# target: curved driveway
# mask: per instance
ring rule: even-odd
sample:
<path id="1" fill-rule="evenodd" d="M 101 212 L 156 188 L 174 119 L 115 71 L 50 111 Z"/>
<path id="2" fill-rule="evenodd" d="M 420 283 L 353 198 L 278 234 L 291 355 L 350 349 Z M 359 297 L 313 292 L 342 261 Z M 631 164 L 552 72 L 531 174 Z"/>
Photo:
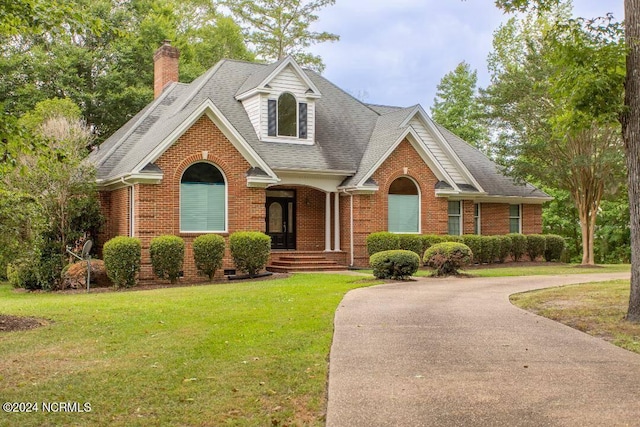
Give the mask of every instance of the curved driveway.
<path id="1" fill-rule="evenodd" d="M 347 294 L 336 312 L 334 341 L 331 348 L 327 423 L 329 427 L 388 426 L 608 426 L 640 425 L 640 356 L 560 324 L 524 311 L 510 304 L 508 296 L 516 292 L 564 284 L 588 282 L 629 277 L 627 273 L 466 279 L 420 279 L 416 282 L 390 284 L 354 290 Z"/>

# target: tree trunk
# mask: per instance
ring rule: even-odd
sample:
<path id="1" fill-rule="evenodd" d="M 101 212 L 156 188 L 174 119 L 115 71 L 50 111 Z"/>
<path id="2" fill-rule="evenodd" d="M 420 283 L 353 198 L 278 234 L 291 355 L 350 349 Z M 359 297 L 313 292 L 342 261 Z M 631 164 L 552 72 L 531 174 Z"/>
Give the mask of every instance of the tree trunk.
<path id="1" fill-rule="evenodd" d="M 625 98 L 625 104 L 627 108 L 622 117 L 622 127 L 628 171 L 628 186 L 630 213 L 631 245 L 631 289 L 627 320 L 640 322 L 640 0 L 625 0 L 625 38 L 628 49 L 626 65 Z"/>

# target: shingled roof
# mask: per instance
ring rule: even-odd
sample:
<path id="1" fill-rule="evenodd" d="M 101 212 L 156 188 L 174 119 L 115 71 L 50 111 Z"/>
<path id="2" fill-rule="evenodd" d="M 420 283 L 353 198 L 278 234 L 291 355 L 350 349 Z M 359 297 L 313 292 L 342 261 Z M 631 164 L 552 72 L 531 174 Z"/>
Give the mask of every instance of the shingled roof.
<path id="1" fill-rule="evenodd" d="M 345 175 L 344 184 L 354 184 L 366 179 L 369 171 L 398 139 L 412 127 L 406 121 L 415 107 L 405 108 L 364 104 L 314 71 L 303 70 L 322 95 L 315 102 L 315 143 L 310 145 L 260 141 L 242 103 L 235 98 L 261 82 L 277 68 L 278 63 L 269 65 L 230 60 L 222 60 L 191 84 L 173 83 L 161 95 L 103 143 L 89 158 L 97 167 L 98 182 L 113 181 L 132 174 L 149 173 L 162 173 L 147 161 L 163 142 L 175 136 L 187 120 L 200 110 L 207 102 L 211 103 L 255 153 L 272 171 L 302 170 Z M 546 194 L 530 185 L 518 185 L 511 179 L 503 175 L 495 164 L 482 153 L 439 125 L 440 135 L 435 136 L 451 146 L 459 158 L 461 168 L 465 168 L 482 188 L 477 190 L 492 196 L 504 196 L 546 198 Z M 424 151 L 430 148 L 424 144 Z"/>

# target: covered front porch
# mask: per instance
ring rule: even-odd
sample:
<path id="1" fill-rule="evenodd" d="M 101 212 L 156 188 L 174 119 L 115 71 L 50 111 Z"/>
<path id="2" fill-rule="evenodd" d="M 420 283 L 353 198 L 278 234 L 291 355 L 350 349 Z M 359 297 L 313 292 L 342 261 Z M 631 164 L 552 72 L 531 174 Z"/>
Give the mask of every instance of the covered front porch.
<path id="1" fill-rule="evenodd" d="M 348 264 L 347 253 L 341 246 L 345 240 L 343 226 L 345 210 L 341 203 L 341 198 L 338 192 L 325 191 L 305 185 L 280 185 L 265 189 L 265 232 L 272 238 L 272 250 L 268 270 L 278 272 L 346 269 Z"/>

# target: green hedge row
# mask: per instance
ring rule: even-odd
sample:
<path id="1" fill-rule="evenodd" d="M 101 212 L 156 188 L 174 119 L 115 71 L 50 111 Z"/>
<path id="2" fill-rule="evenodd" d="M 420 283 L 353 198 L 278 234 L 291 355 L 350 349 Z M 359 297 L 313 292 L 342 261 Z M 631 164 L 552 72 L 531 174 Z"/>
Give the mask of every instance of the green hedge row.
<path id="1" fill-rule="evenodd" d="M 130 237 L 118 236 L 105 243 L 103 249 L 103 256 L 107 274 L 116 287 L 128 287 L 135 286 L 140 268 L 141 258 L 141 244 L 139 239 Z M 237 269 L 252 276 L 263 270 L 268 261 L 271 247 L 271 238 L 265 234 L 258 232 L 236 232 L 230 235 L 230 252 Z M 169 235 L 164 235 L 152 239 L 149 250 L 153 272 L 157 277 L 169 279 L 174 284 L 181 275 L 184 261 L 185 245 L 183 239 L 177 236 Z M 218 235 L 209 234 L 198 236 L 193 243 L 193 254 L 196 267 L 199 272 L 212 279 L 217 270 L 221 268 L 225 250 L 225 239 Z"/>
<path id="2" fill-rule="evenodd" d="M 525 254 L 531 261 L 542 257 L 547 261 L 559 261 L 566 246 L 564 239 L 557 235 L 542 235 L 534 234 L 530 235 L 512 234 L 491 236 L 475 235 L 464 235 L 460 236 L 427 234 L 423 235 L 413 234 L 398 234 L 387 232 L 376 232 L 367 236 L 366 243 L 369 256 L 373 255 L 379 252 L 393 250 L 408 250 L 414 252 L 422 258 L 426 250 L 435 244 L 447 242 L 462 243 L 470 248 L 473 255 L 473 263 L 486 263 L 503 262 L 510 257 L 515 261 L 520 261 Z"/>

